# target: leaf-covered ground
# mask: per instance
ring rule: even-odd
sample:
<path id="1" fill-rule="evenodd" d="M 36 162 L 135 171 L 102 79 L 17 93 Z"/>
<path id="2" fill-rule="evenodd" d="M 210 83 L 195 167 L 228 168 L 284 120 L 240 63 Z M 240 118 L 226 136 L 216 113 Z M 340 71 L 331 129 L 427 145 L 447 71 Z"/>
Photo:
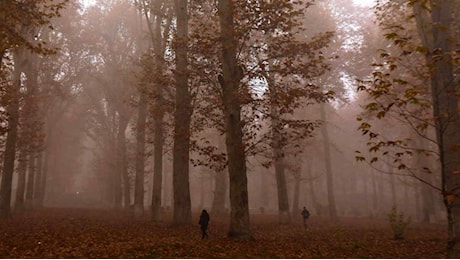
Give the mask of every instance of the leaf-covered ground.
<path id="1" fill-rule="evenodd" d="M 405 240 L 392 240 L 392 233 L 386 220 L 341 219 L 339 223 L 332 223 L 314 216 L 310 220 L 310 229 L 305 233 L 299 215 L 292 225 L 277 225 L 277 215 L 252 215 L 251 219 L 254 241 L 240 241 L 227 238 L 228 222 L 227 218 L 217 218 L 212 215 L 209 230 L 209 239 L 201 240 L 199 225 L 180 227 L 171 227 L 170 217 L 166 217 L 163 223 L 155 224 L 148 221 L 148 217 L 135 221 L 129 214 L 112 211 L 64 209 L 47 209 L 37 212 L 28 212 L 14 215 L 10 220 L 0 220 L 0 258 L 7 258 L 445 258 L 446 236 L 446 229 L 444 225 L 420 225 L 412 224 L 407 232 Z M 194 222 L 198 222 L 199 211 L 195 213 Z"/>

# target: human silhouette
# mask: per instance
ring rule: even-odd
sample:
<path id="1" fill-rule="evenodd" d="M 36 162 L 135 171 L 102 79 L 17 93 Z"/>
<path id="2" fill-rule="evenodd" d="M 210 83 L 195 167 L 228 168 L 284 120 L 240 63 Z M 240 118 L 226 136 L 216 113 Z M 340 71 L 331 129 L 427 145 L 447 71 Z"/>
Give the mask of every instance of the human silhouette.
<path id="1" fill-rule="evenodd" d="M 200 224 L 202 233 L 202 239 L 207 238 L 208 238 L 207 230 L 209 221 L 210 221 L 210 217 L 206 210 L 204 208 L 200 216 L 199 223 L 197 224 Z"/>
<path id="2" fill-rule="evenodd" d="M 306 208 L 304 205 L 302 212 L 301 213 L 301 214 L 303 218 L 304 229 L 306 232 L 308 227 L 307 225 L 307 221 L 310 215 L 310 213 Z"/>

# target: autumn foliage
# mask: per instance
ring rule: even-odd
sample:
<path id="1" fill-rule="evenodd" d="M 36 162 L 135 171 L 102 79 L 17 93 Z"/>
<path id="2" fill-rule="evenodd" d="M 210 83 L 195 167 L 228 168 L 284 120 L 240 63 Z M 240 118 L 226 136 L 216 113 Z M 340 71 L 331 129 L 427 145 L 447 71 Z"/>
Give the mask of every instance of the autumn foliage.
<path id="1" fill-rule="evenodd" d="M 172 227 L 172 216 L 166 213 L 164 222 L 156 224 L 150 221 L 149 216 L 135 220 L 129 213 L 118 211 L 68 209 L 47 209 L 39 211 L 22 213 L 0 223 L 0 258 L 7 258 L 445 258 L 445 227 L 441 225 L 419 225 L 413 224 L 408 228 L 405 240 L 393 240 L 390 225 L 385 219 L 378 220 L 342 218 L 339 223 L 333 223 L 313 215 L 309 221 L 309 230 L 305 233 L 303 229 L 300 214 L 291 225 L 278 225 L 277 215 L 255 214 L 251 215 L 252 229 L 255 240 L 249 241 L 234 240 L 227 238 L 228 224 L 227 217 L 219 218 L 212 215 L 209 230 L 209 239 L 202 240 L 198 223 L 199 211 L 193 214 L 195 226 Z"/>

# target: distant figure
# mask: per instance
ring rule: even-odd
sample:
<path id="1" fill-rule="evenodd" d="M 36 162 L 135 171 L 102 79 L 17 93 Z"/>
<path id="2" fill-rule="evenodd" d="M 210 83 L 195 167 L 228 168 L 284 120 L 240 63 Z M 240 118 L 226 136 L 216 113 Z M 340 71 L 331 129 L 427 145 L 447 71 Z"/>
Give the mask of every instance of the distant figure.
<path id="1" fill-rule="evenodd" d="M 208 224 L 210 220 L 210 216 L 209 215 L 205 209 L 203 209 L 201 214 L 200 216 L 199 223 L 197 223 L 201 225 L 202 237 L 202 239 L 207 238 L 208 238 L 207 230 Z"/>
<path id="2" fill-rule="evenodd" d="M 304 230 L 307 231 L 307 221 L 310 215 L 310 212 L 305 208 L 307 207 L 303 207 L 303 209 L 301 213 L 301 214 L 303 218 Z"/>

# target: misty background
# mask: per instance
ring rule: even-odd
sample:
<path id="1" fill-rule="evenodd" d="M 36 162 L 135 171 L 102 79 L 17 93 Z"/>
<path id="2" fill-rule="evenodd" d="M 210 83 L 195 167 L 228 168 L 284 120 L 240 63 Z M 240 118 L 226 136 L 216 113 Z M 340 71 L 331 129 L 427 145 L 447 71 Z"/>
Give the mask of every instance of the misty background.
<path id="1" fill-rule="evenodd" d="M 155 195 L 152 191 L 160 189 L 161 211 L 171 211 L 174 206 L 173 175 L 173 158 L 175 93 L 173 80 L 175 56 L 173 49 L 177 42 L 174 38 L 176 20 L 172 18 L 172 5 L 169 1 L 102 0 L 98 1 L 69 1 L 60 16 L 52 19 L 52 28 L 42 27 L 29 31 L 34 40 L 46 42 L 46 46 L 57 49 L 52 55 L 32 55 L 25 50 L 12 54 L 15 58 L 12 67 L 22 66 L 20 116 L 15 172 L 12 181 L 11 205 L 16 208 L 51 207 L 76 207 L 132 209 L 136 196 L 141 199 L 144 212 L 150 208 Z M 362 123 L 356 119 L 370 117 L 365 108 L 370 101 L 369 96 L 356 90 L 362 82 L 370 79 L 379 55 L 378 50 L 393 46 L 385 37 L 370 2 L 343 0 L 318 1 L 301 12 L 305 15 L 300 19 L 306 30 L 295 32 L 292 37 L 311 41 L 320 34 L 328 44 L 316 47 L 314 60 L 323 66 L 311 74 L 311 84 L 317 87 L 315 91 L 330 96 L 291 101 L 283 128 L 281 162 L 271 151 L 271 121 L 262 115 L 271 109 L 262 100 L 268 96 L 268 79 L 252 75 L 250 68 L 263 67 L 251 55 L 251 46 L 268 47 L 259 43 L 256 33 L 244 45 L 249 50 L 240 55 L 245 58 L 243 80 L 249 96 L 267 109 L 261 112 L 249 101 L 243 104 L 245 131 L 248 199 L 250 213 L 279 214 L 280 181 L 284 178 L 289 211 L 293 218 L 300 218 L 300 211 L 305 205 L 313 216 L 385 218 L 395 205 L 414 221 L 441 222 L 447 218 L 439 191 L 413 177 L 411 173 L 401 171 L 391 158 L 382 158 L 372 163 L 357 159 L 357 155 L 372 157 L 367 143 L 371 140 L 358 129 Z M 190 49 L 195 50 L 190 56 L 190 85 L 193 110 L 191 127 L 189 185 L 192 210 L 208 209 L 212 214 L 227 214 L 230 210 L 228 170 L 225 166 L 225 136 L 220 113 L 215 109 L 222 104 L 215 96 L 219 73 L 210 57 L 214 52 L 212 45 L 214 26 L 202 27 L 215 18 L 206 14 L 215 12 L 212 1 L 191 1 Z M 402 138 L 411 134 L 408 126 L 393 118 L 387 117 L 372 123 L 386 140 Z M 413 157 L 406 160 L 406 165 L 423 165 L 435 171 L 438 163 L 436 157 Z M 441 175 L 420 172 L 423 181 L 438 187 L 441 181 Z M 139 162 L 139 129 L 145 130 L 144 162 Z M 154 187 L 155 167 L 160 167 L 161 176 Z M 165 87 L 161 92 L 152 90 L 158 81 Z M 160 57 L 157 47 L 163 55 L 162 68 L 154 61 Z M 140 181 L 142 195 L 136 195 L 135 190 Z M 155 150 L 158 145 L 156 137 L 162 139 L 161 150 Z M 3 147 L 6 140 L 6 130 L 1 136 Z M 141 116 L 145 116 L 144 125 L 138 123 Z M 163 39 L 154 46 L 156 36 Z M 161 165 L 155 157 L 160 152 Z M 282 179 L 275 168 L 282 169 Z M 155 26 L 161 27 L 156 35 Z M 138 177 L 140 167 L 143 178 Z"/>

